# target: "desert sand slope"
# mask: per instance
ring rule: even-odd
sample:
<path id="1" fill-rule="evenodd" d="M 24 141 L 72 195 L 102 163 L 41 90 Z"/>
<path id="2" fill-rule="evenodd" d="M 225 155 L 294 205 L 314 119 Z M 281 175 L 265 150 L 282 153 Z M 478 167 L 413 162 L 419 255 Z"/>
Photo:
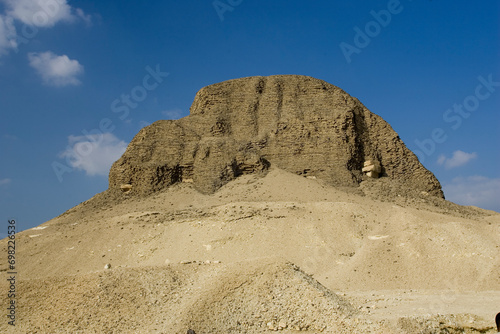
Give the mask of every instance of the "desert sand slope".
<path id="1" fill-rule="evenodd" d="M 420 198 L 393 197 L 378 190 L 378 199 L 351 188 L 344 190 L 331 187 L 322 181 L 306 178 L 273 167 L 263 179 L 254 175 L 241 176 L 210 195 L 202 195 L 189 184 L 181 183 L 147 197 L 110 199 L 100 194 L 39 227 L 19 233 L 17 239 L 19 305 L 17 331 L 21 333 L 113 333 L 130 332 L 185 333 L 189 327 L 200 333 L 263 333 L 282 325 L 282 331 L 292 333 L 298 329 L 311 333 L 494 333 L 492 320 L 500 305 L 500 215 L 491 211 L 459 206 L 441 199 L 423 194 Z M 363 181 L 360 189 L 385 189 L 384 179 Z M 7 266 L 3 258 L 0 268 L 5 273 Z M 8 329 L 4 320 L 0 325 L 1 332 Z M 1 240 L 1 249 L 6 252 L 6 240 Z M 6 291 L 6 282 L 2 281 L 0 288 Z M 109 263 L 112 269 L 103 269 Z"/>
<path id="2" fill-rule="evenodd" d="M 273 328 L 319 331 L 327 329 L 340 333 L 350 333 L 358 331 L 362 325 L 363 329 L 380 327 L 352 317 L 357 313 L 351 304 L 332 293 L 291 264 L 272 262 L 243 262 L 234 265 L 210 264 L 201 265 L 195 264 L 119 269 L 76 276 L 56 277 L 51 279 L 49 286 L 47 280 L 29 280 L 28 289 L 22 291 L 22 301 L 30 302 L 23 309 L 25 314 L 18 330 L 27 332 L 54 333 L 114 333 L 118 332 L 137 333 L 184 333 L 187 328 L 195 328 L 198 333 L 261 333 Z"/>

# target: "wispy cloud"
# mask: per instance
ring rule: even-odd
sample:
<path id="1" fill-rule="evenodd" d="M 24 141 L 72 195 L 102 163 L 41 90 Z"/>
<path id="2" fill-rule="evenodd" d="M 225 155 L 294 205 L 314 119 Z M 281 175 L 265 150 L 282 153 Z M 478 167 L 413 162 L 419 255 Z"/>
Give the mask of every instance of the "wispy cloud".
<path id="1" fill-rule="evenodd" d="M 477 154 L 475 152 L 471 153 L 467 153 L 460 150 L 453 152 L 452 158 L 448 158 L 444 155 L 440 155 L 437 161 L 438 165 L 444 165 L 445 169 L 450 169 L 465 165 L 466 164 L 470 161 L 476 158 L 477 158 Z"/>
<path id="2" fill-rule="evenodd" d="M 161 113 L 164 117 L 165 115 L 167 119 L 178 119 L 182 117 L 182 110 L 178 108 L 174 108 L 176 109 L 171 109 L 162 111 Z"/>
<path id="3" fill-rule="evenodd" d="M 0 15 L 0 56 L 8 53 L 9 51 L 17 49 L 17 45 L 16 36 L 17 36 L 15 27 L 13 23 L 13 18 L 8 16 Z"/>
<path id="4" fill-rule="evenodd" d="M 4 179 L 0 179 L 0 186 L 6 185 L 11 183 L 11 179 L 10 178 L 6 178 Z"/>
<path id="5" fill-rule="evenodd" d="M 61 158 L 66 158 L 69 162 L 70 166 L 78 170 L 85 171 L 88 176 L 101 175 L 105 176 L 108 175 L 110 168 L 114 161 L 120 158 L 125 151 L 127 145 L 124 141 L 119 139 L 111 133 L 82 136 L 74 136 L 72 135 L 68 137 L 68 148 L 61 154 Z"/>
<path id="6" fill-rule="evenodd" d="M 76 60 L 71 60 L 67 55 L 58 56 L 49 51 L 48 52 L 38 53 L 32 53 L 28 54 L 30 65 L 32 67 L 40 74 L 45 84 L 56 86 L 77 85 L 81 83 L 77 77 L 84 72 L 84 67 Z"/>
<path id="7" fill-rule="evenodd" d="M 92 19 L 91 15 L 85 14 L 83 10 L 79 8 L 78 7 L 75 11 L 77 17 L 79 17 L 87 26 L 91 26 L 92 24 Z"/>
<path id="8" fill-rule="evenodd" d="M 10 141 L 17 140 L 18 138 L 17 136 L 6 133 L 2 135 L 2 137 L 7 140 L 12 140 Z"/>
<path id="9" fill-rule="evenodd" d="M 444 192 L 447 199 L 453 202 L 464 205 L 472 205 L 500 212 L 500 203 L 498 199 L 500 198 L 500 178 L 491 178 L 475 175 L 477 176 L 461 177 L 455 178 L 449 184 L 445 184 L 443 187 Z"/>
<path id="10" fill-rule="evenodd" d="M 147 121 L 142 120 L 140 121 L 139 122 L 139 126 L 142 130 L 142 128 L 150 125 L 151 123 Z"/>

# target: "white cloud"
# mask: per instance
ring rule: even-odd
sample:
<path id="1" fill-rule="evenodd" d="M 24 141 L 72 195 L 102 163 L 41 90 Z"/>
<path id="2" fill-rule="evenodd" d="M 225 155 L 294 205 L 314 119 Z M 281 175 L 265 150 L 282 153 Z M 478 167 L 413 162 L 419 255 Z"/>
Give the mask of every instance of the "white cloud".
<path id="1" fill-rule="evenodd" d="M 27 25 L 39 27 L 51 27 L 61 21 L 66 21 L 70 22 L 75 20 L 77 18 L 72 13 L 72 9 L 66 0 L 2 0 L 7 6 L 7 14 Z"/>
<path id="2" fill-rule="evenodd" d="M 471 153 L 467 153 L 460 150 L 458 150 L 454 152 L 451 158 L 447 158 L 446 156 L 442 155 L 439 156 L 437 162 L 439 165 L 443 165 L 447 169 L 451 169 L 457 167 L 462 166 L 466 164 L 473 159 L 477 158 L 477 154 L 475 152 Z"/>
<path id="3" fill-rule="evenodd" d="M 182 110 L 178 108 L 174 108 L 176 109 L 166 110 L 161 112 L 161 114 L 167 117 L 167 119 L 171 119 L 173 120 L 178 119 L 182 117 Z"/>
<path id="4" fill-rule="evenodd" d="M 67 55 L 58 56 L 49 51 L 50 52 L 38 53 L 29 53 L 28 56 L 30 62 L 30 66 L 34 68 L 39 73 L 46 84 L 56 86 L 77 85 L 81 83 L 76 77 L 84 72 L 84 67 L 76 60 L 70 60 Z"/>
<path id="5" fill-rule="evenodd" d="M 11 183 L 11 179 L 7 178 L 3 179 L 0 179 L 0 186 L 6 185 Z"/>
<path id="6" fill-rule="evenodd" d="M 69 5 L 67 0 L 0 0 L 0 4 L 5 4 L 5 12 L 0 14 L 0 56 L 7 54 L 10 50 L 17 50 L 19 38 L 25 40 L 27 36 L 17 35 L 16 29 L 14 24 L 15 20 L 20 21 L 24 26 L 22 30 L 27 26 L 46 28 L 52 27 L 56 24 L 63 21 L 68 22 L 82 21 L 89 27 L 92 22 L 92 17 L 79 8 L 74 8 Z M 35 35 L 38 30 L 33 27 L 31 30 L 35 29 Z"/>
<path id="7" fill-rule="evenodd" d="M 16 30 L 14 26 L 12 17 L 0 15 L 0 56 L 6 54 L 11 50 L 16 50 L 17 48 Z"/>
<path id="8" fill-rule="evenodd" d="M 68 148 L 60 154 L 61 158 L 66 158 L 70 165 L 74 168 L 85 171 L 87 175 L 108 175 L 111 166 L 115 161 L 119 159 L 126 149 L 127 143 L 119 139 L 111 133 L 98 134 L 83 136 L 74 136 L 72 135 L 68 137 Z"/>
<path id="9" fill-rule="evenodd" d="M 85 14 L 83 10 L 79 8 L 78 7 L 75 11 L 77 16 L 88 26 L 89 26 L 92 24 L 92 20 L 91 15 L 89 15 Z"/>
<path id="10" fill-rule="evenodd" d="M 464 205 L 472 205 L 487 209 L 494 210 L 500 212 L 500 178 L 489 178 L 482 176 L 471 176 L 469 177 L 460 177 L 453 179 L 451 183 L 444 185 L 443 189 L 447 200 Z"/>

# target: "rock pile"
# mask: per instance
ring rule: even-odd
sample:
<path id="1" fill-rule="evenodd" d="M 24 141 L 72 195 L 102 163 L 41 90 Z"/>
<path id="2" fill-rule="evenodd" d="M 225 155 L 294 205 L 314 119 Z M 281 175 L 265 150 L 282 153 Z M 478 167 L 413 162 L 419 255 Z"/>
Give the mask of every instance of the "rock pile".
<path id="1" fill-rule="evenodd" d="M 377 161 L 373 161 L 369 160 L 364 162 L 364 167 L 362 168 L 362 172 L 366 174 L 369 177 L 374 178 L 378 178 L 380 173 L 381 173 L 381 167 L 379 162 Z"/>
<path id="2" fill-rule="evenodd" d="M 270 165 L 307 177 L 324 180 L 333 186 L 356 187 L 365 179 L 381 177 L 395 180 L 416 191 L 424 191 L 434 196 L 443 197 L 440 184 L 431 172 L 424 168 L 415 155 L 407 148 L 394 130 L 380 117 L 372 113 L 360 102 L 339 88 L 320 80 L 305 76 L 289 75 L 279 75 L 267 77 L 251 77 L 227 81 L 202 88 L 196 95 L 188 116 L 178 120 L 162 120 L 144 128 L 136 135 L 121 158 L 112 165 L 109 178 L 109 191 L 120 193 L 120 185 L 127 185 L 123 192 L 140 195 L 146 195 L 180 182 L 191 182 L 196 189 L 204 193 L 212 193 L 225 184 L 241 175 L 254 173 L 265 175 Z"/>

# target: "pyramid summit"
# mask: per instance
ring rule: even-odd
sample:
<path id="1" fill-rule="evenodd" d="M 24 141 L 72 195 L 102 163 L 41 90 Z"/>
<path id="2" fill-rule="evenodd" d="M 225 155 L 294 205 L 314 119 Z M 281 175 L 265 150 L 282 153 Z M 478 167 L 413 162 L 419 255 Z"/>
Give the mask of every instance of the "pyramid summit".
<path id="1" fill-rule="evenodd" d="M 410 190 L 443 197 L 440 184 L 433 174 L 422 165 L 387 122 L 367 109 L 362 103 L 339 88 L 324 81 L 310 77 L 295 75 L 275 75 L 266 77 L 258 76 L 225 81 L 202 88 L 196 95 L 190 110 L 190 115 L 178 120 L 160 120 L 144 128 L 136 135 L 121 158 L 113 164 L 109 177 L 109 191 L 118 192 L 125 188 L 132 193 L 146 195 L 160 190 L 179 182 L 192 182 L 195 188 L 203 193 L 212 193 L 228 182 L 242 175 L 254 173 L 265 174 L 271 165 L 293 173 L 323 180 L 334 186 L 345 187 L 356 187 L 365 180 L 375 178 L 390 180 L 406 193 Z"/>

